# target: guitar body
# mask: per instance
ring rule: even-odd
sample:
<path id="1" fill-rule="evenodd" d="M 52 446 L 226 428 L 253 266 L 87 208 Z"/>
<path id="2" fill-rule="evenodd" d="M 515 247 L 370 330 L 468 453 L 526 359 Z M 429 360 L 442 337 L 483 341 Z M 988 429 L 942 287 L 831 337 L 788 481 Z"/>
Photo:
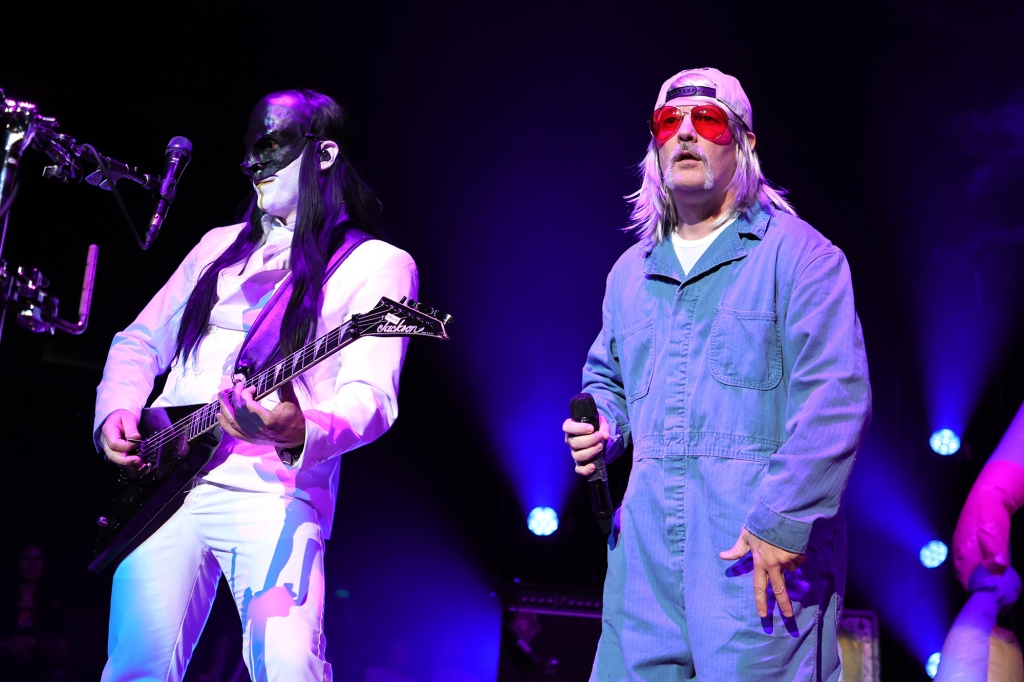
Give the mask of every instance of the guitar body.
<path id="1" fill-rule="evenodd" d="M 145 474 L 132 479 L 122 472 L 115 486 L 114 497 L 106 514 L 101 519 L 101 529 L 95 542 L 90 569 L 98 572 L 114 561 L 126 556 L 168 519 L 181 505 L 190 482 L 210 460 L 220 443 L 222 432 L 218 427 L 187 442 L 183 437 L 162 442 L 153 440 L 153 436 L 168 429 L 171 425 L 203 407 L 203 405 L 143 409 L 140 418 L 139 428 L 145 443 L 140 449 L 149 449 L 153 454 L 146 459 L 152 464 Z"/>

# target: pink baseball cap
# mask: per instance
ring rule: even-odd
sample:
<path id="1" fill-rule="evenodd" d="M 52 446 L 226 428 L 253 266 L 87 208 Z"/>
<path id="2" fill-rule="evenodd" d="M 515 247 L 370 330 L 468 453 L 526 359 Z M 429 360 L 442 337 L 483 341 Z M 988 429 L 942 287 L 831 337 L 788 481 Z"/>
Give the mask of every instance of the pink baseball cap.
<path id="1" fill-rule="evenodd" d="M 665 105 L 669 101 L 679 99 L 687 100 L 679 103 L 697 105 L 705 103 L 713 103 L 721 105 L 730 111 L 746 125 L 747 129 L 752 131 L 752 111 L 750 103 L 739 82 L 736 78 L 711 67 L 704 67 L 683 70 L 665 81 L 661 87 L 655 109 Z"/>

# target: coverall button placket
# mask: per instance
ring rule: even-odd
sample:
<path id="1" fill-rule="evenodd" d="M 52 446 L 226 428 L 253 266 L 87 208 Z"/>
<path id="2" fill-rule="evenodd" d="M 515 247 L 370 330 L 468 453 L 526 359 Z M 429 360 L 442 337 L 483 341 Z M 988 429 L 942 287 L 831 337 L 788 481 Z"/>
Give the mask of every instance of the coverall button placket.
<path id="1" fill-rule="evenodd" d="M 671 314 L 663 317 L 661 322 L 666 340 L 665 347 L 665 367 L 670 368 L 668 384 L 674 388 L 664 393 L 663 418 L 663 429 L 665 450 L 662 460 L 662 493 L 671 567 L 678 593 L 682 594 L 685 560 L 687 530 L 685 521 L 686 507 L 685 463 L 679 455 L 678 444 L 685 433 L 686 352 L 688 344 L 688 324 L 668 324 L 669 320 L 692 319 L 692 298 L 683 284 L 679 283 L 674 290 L 671 303 Z"/>
<path id="2" fill-rule="evenodd" d="M 675 294 L 673 309 L 670 318 L 667 366 L 674 368 L 666 403 L 666 435 L 678 444 L 685 446 L 689 439 L 690 407 L 688 399 L 690 365 L 689 361 L 692 341 L 694 313 L 703 288 L 703 281 L 684 280 L 678 287 Z"/>

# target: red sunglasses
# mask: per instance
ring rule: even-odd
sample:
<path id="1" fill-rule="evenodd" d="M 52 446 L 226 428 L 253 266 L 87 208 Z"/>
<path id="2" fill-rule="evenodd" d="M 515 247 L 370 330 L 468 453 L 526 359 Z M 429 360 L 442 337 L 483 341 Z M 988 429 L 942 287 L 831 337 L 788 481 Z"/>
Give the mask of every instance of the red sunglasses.
<path id="1" fill-rule="evenodd" d="M 699 135 L 712 142 L 723 144 L 727 143 L 728 123 L 729 118 L 727 113 L 717 105 L 709 105 L 694 106 L 689 112 L 685 112 L 675 106 L 670 105 L 662 106 L 653 113 L 649 121 L 650 132 L 659 146 L 663 144 L 677 133 L 686 115 L 690 115 L 693 127 Z"/>

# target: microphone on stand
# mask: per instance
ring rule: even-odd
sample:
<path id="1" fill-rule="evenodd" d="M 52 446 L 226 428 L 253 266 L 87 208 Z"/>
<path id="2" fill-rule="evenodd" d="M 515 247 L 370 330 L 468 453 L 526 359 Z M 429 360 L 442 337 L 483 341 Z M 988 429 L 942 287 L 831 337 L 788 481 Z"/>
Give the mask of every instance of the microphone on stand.
<path id="1" fill-rule="evenodd" d="M 596 467 L 595 472 L 588 477 L 591 506 L 601 531 L 606 535 L 611 533 L 613 511 L 608 484 L 608 479 L 604 456 L 603 452 L 591 461 Z M 596 432 L 600 427 L 598 411 L 593 397 L 587 393 L 579 393 L 570 400 L 571 417 L 573 421 L 590 424 Z"/>
<path id="2" fill-rule="evenodd" d="M 147 249 L 156 238 L 165 219 L 170 206 L 175 197 L 178 182 L 190 160 L 192 151 L 192 143 L 186 138 L 177 135 L 169 143 L 164 156 L 164 168 L 160 181 L 154 212 L 146 235 L 144 249 Z"/>

